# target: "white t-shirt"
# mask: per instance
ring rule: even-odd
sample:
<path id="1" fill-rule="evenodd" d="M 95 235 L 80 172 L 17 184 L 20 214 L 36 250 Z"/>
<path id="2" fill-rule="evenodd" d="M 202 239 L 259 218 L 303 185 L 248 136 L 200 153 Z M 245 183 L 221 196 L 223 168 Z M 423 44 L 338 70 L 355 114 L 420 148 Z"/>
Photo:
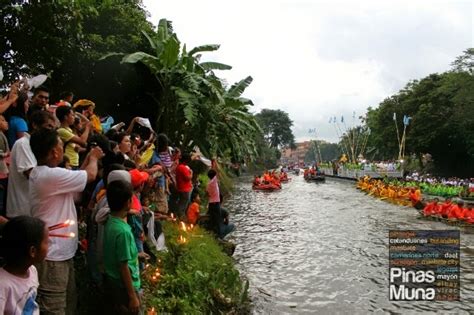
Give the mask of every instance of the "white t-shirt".
<path id="1" fill-rule="evenodd" d="M 31 150 L 30 143 L 30 135 L 25 133 L 25 136 L 16 141 L 11 151 L 11 160 L 7 194 L 6 215 L 11 218 L 22 215 L 26 215 L 31 216 L 30 209 L 29 184 L 28 179 L 24 174 L 24 172 L 36 166 L 37 164 L 36 158 Z"/>
<path id="2" fill-rule="evenodd" d="M 35 301 L 39 284 L 38 279 L 37 269 L 32 265 L 28 271 L 29 275 L 28 278 L 22 278 L 9 273 L 2 268 L 0 268 L 0 314 L 7 315 L 39 315 L 39 310 L 38 305 Z"/>
<path id="3" fill-rule="evenodd" d="M 75 237 L 71 238 L 49 237 L 49 249 L 45 260 L 56 261 L 64 261 L 73 257 L 77 249 L 78 238 L 77 215 L 74 203 L 74 194 L 84 191 L 87 181 L 87 172 L 82 170 L 74 171 L 57 167 L 53 168 L 42 165 L 36 167 L 31 171 L 29 184 L 31 203 L 31 212 L 32 216 L 42 219 L 48 227 L 60 223 L 62 223 L 69 219 L 75 220 L 76 224 L 68 227 L 52 231 L 51 233 L 60 234 L 68 234 L 71 232 L 75 233 Z"/>

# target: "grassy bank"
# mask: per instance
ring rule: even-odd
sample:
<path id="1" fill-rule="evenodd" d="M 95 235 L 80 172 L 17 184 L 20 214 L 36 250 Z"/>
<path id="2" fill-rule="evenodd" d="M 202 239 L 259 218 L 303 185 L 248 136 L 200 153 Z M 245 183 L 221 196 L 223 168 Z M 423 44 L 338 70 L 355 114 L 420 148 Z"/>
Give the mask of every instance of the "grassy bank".
<path id="1" fill-rule="evenodd" d="M 182 224 L 168 222 L 163 225 L 168 251 L 156 253 L 156 261 L 147 265 L 142 275 L 144 292 L 144 301 L 148 314 L 156 312 L 159 314 L 163 312 L 193 314 L 197 313 L 232 314 L 243 314 L 248 313 L 247 293 L 248 284 L 243 282 L 238 272 L 235 268 L 232 258 L 224 253 L 221 245 L 209 234 L 199 227 L 189 228 L 188 225 L 185 231 Z"/>

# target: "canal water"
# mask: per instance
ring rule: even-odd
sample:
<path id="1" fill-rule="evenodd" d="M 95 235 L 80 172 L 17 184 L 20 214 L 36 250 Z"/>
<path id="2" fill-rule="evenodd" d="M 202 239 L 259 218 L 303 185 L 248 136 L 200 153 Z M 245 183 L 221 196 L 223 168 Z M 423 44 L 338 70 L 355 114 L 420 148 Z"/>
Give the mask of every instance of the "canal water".
<path id="1" fill-rule="evenodd" d="M 237 244 L 234 257 L 240 270 L 250 280 L 250 291 L 254 314 L 344 314 L 391 313 L 396 314 L 433 313 L 468 314 L 474 312 L 474 230 L 461 229 L 461 302 L 391 302 L 388 298 L 388 233 L 390 229 L 417 229 L 431 230 L 456 229 L 439 222 L 420 220 L 414 208 L 399 206 L 384 202 L 364 194 L 355 189 L 354 182 L 332 179 L 320 184 L 305 182 L 301 176 L 293 176 L 292 181 L 284 185 L 280 192 L 258 192 L 251 189 L 251 177 L 242 177 L 237 181 L 235 192 L 223 205 L 230 210 L 237 228 L 229 238 Z"/>

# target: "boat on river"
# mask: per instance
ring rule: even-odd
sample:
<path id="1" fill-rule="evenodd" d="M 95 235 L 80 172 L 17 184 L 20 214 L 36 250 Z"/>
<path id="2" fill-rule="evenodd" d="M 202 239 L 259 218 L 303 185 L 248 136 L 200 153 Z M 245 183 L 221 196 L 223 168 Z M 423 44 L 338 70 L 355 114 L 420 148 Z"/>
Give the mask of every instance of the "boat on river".
<path id="1" fill-rule="evenodd" d="M 454 219 L 450 219 L 437 216 L 425 216 L 423 212 L 423 210 L 418 210 L 419 215 L 418 219 L 422 219 L 425 220 L 442 222 L 449 225 L 454 226 L 472 229 L 474 232 L 474 224 L 471 224 L 461 220 Z"/>
<path id="2" fill-rule="evenodd" d="M 309 182 L 311 181 L 318 182 L 324 182 L 325 180 L 325 175 L 323 174 L 319 174 L 313 175 L 315 174 L 306 174 L 308 175 L 304 177 L 305 180 Z"/>
<path id="3" fill-rule="evenodd" d="M 252 189 L 262 191 L 271 191 L 280 190 L 281 188 L 281 187 L 274 184 L 261 184 L 257 185 L 254 185 L 253 184 Z"/>

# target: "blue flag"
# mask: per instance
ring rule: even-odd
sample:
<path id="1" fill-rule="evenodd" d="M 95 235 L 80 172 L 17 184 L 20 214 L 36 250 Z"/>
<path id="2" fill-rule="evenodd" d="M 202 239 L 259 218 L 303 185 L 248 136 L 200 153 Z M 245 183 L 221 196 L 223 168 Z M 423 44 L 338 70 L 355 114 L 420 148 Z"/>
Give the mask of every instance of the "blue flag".
<path id="1" fill-rule="evenodd" d="M 413 117 L 410 117 L 406 115 L 404 115 L 403 120 L 404 125 L 407 126 L 409 125 L 409 123 L 412 118 Z"/>

